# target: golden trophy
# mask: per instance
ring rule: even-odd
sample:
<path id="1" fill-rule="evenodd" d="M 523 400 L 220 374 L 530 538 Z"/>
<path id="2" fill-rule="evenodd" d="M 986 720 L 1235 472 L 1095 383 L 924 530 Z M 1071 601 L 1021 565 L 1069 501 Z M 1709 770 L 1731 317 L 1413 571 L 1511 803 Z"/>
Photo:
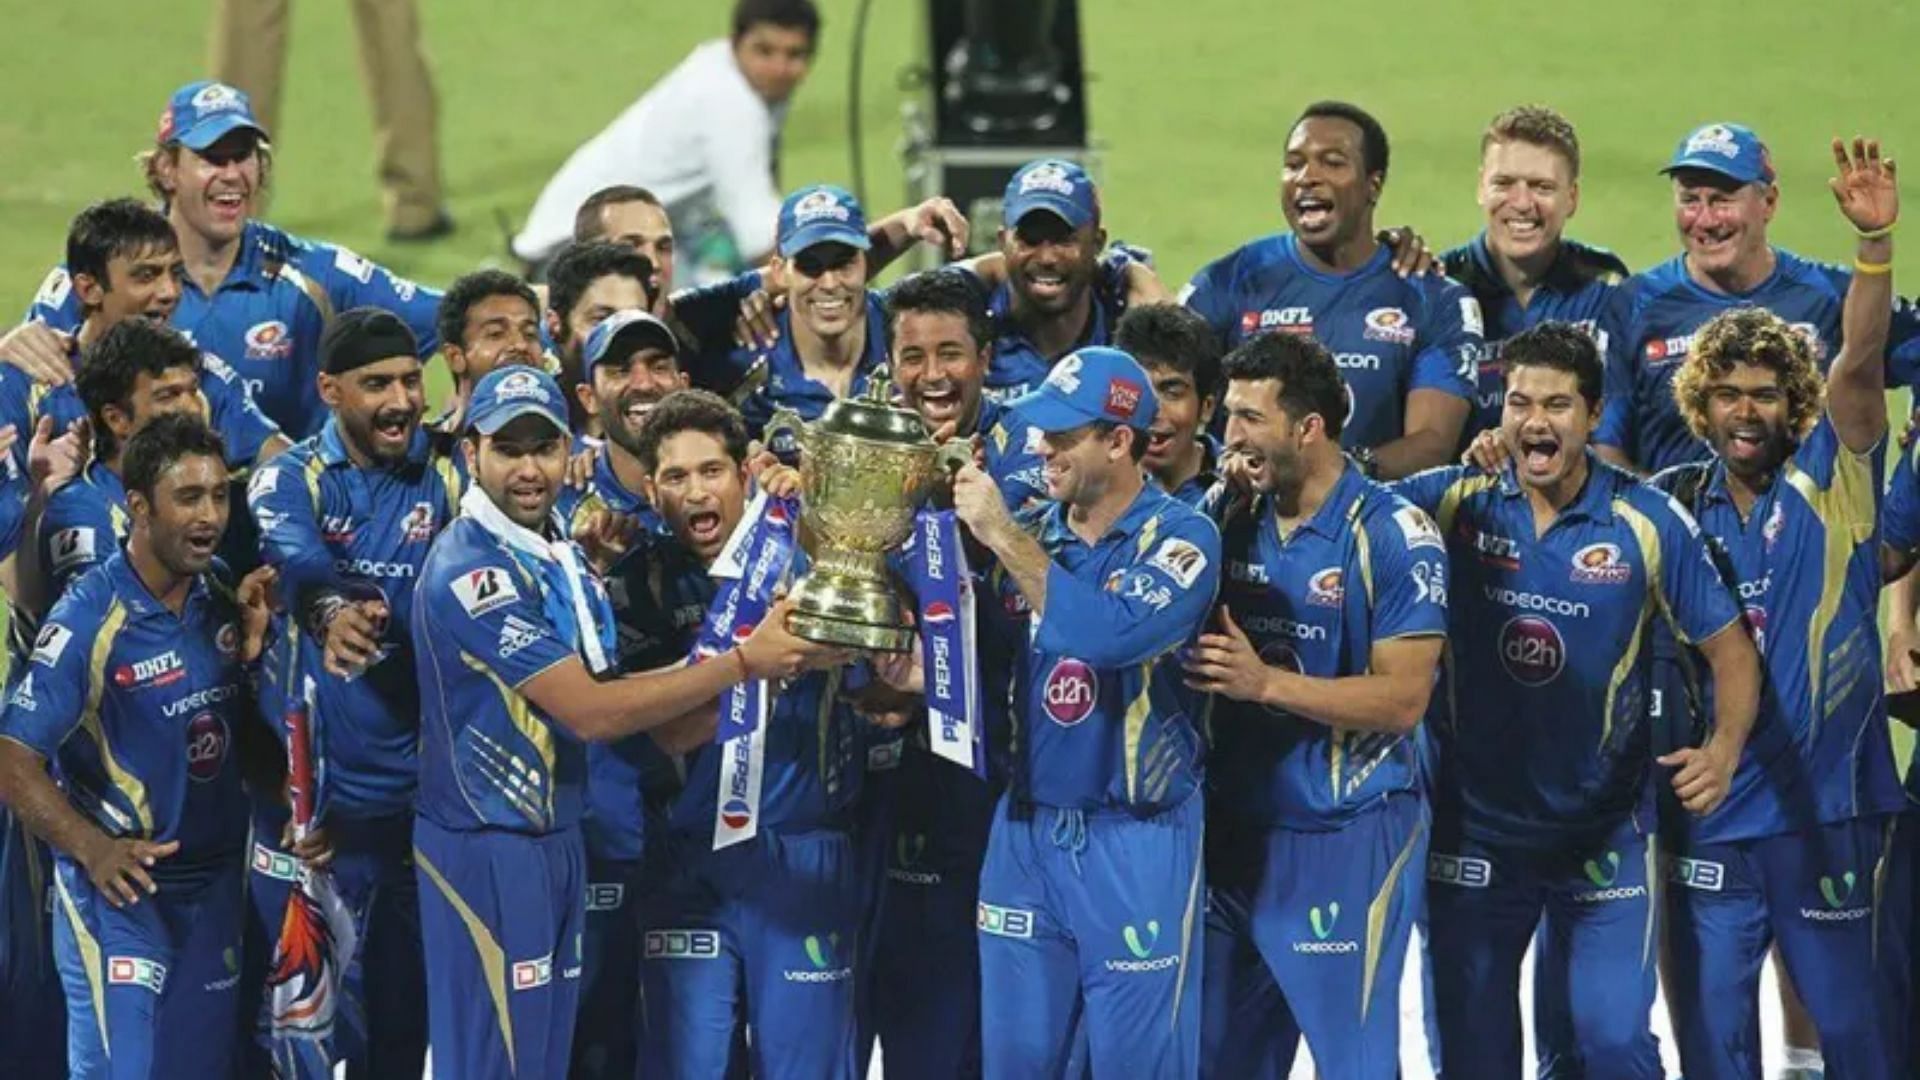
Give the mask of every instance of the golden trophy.
<path id="1" fill-rule="evenodd" d="M 904 652 L 915 646 L 916 636 L 885 558 L 911 537 L 915 515 L 945 470 L 971 460 L 970 443 L 955 439 L 943 447 L 932 442 L 918 413 L 889 404 L 890 383 L 883 371 L 876 371 L 862 397 L 836 400 L 810 425 L 788 409 L 776 410 L 763 431 L 767 445 L 784 435 L 799 445 L 802 486 L 798 541 L 813 563 L 790 591 L 795 606 L 788 625 L 795 634 L 816 642 L 873 651 Z"/>

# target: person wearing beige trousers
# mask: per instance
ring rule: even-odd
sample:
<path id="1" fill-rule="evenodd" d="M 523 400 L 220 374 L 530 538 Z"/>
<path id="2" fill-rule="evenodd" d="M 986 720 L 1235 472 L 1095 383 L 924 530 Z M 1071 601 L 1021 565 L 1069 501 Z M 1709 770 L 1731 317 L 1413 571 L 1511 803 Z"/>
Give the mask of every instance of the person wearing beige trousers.
<path id="1" fill-rule="evenodd" d="M 376 155 L 389 241 L 430 240 L 451 231 L 453 223 L 443 208 L 437 133 L 437 102 L 421 42 L 416 0 L 352 0 L 351 7 L 363 80 L 371 96 Z M 212 77 L 248 92 L 266 129 L 276 131 L 287 45 L 290 0 L 216 0 L 211 38 Z"/>

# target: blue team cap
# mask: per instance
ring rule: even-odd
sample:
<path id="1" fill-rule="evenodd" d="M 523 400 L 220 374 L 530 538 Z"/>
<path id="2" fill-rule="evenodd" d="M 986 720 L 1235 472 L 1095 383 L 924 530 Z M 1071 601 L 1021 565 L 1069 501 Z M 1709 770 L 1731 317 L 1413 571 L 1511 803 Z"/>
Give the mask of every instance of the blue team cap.
<path id="1" fill-rule="evenodd" d="M 1092 179 L 1079 164 L 1061 159 L 1040 159 L 1022 166 L 1009 181 L 1004 195 L 1003 220 L 1009 227 L 1015 226 L 1032 211 L 1045 210 L 1061 218 L 1073 229 L 1098 221 L 1100 211 L 1098 194 Z"/>
<path id="2" fill-rule="evenodd" d="M 175 91 L 160 119 L 158 140 L 162 145 L 181 144 L 195 151 L 205 150 L 227 134 L 238 129 L 250 129 L 264 139 L 268 134 L 254 116 L 249 95 L 225 83 L 203 80 L 188 84 Z"/>
<path id="3" fill-rule="evenodd" d="M 560 387 L 552 376 L 536 368 L 515 364 L 497 368 L 485 375 L 475 387 L 467 411 L 467 425 L 485 435 L 492 435 L 514 419 L 526 415 L 538 415 L 549 421 L 561 434 L 568 431 L 567 406 Z"/>
<path id="4" fill-rule="evenodd" d="M 1727 123 L 1711 123 L 1694 130 L 1677 146 L 1672 159 L 1662 172 L 1669 175 L 1680 169 L 1700 169 L 1723 175 L 1739 183 L 1773 182 L 1776 176 L 1767 147 L 1751 129 L 1743 125 Z"/>
<path id="5" fill-rule="evenodd" d="M 1110 347 L 1089 347 L 1078 350 L 1056 363 L 1042 385 L 1009 403 L 1023 420 L 1044 433 L 1057 433 L 1101 421 L 1124 425 L 1143 431 L 1149 428 L 1157 414 L 1157 401 L 1147 372 L 1127 353 Z"/>
<path id="6" fill-rule="evenodd" d="M 779 254 L 787 259 L 814 245 L 830 242 L 843 244 L 861 250 L 870 248 L 865 214 L 856 198 L 848 191 L 832 185 L 819 184 L 799 189 L 786 197 L 781 206 L 777 229 Z"/>
<path id="7" fill-rule="evenodd" d="M 662 350 L 678 359 L 678 342 L 671 329 L 654 315 L 639 309 L 625 309 L 611 314 L 596 325 L 587 338 L 584 350 L 584 378 L 590 382 L 594 367 L 605 359 L 624 359 L 640 349 L 650 347 Z"/>

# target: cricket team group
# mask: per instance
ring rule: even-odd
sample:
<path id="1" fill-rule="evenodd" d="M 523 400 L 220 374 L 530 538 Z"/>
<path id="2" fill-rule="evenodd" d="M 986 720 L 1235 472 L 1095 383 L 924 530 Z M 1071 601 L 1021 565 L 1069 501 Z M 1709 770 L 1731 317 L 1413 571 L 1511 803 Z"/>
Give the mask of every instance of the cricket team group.
<path id="1" fill-rule="evenodd" d="M 526 1077 L 864 1077 L 875 1054 L 891 1077 L 1286 1077 L 1303 1042 L 1326 1080 L 1397 1077 L 1409 947 L 1425 952 L 1427 1041 L 1447 1080 L 1661 1077 L 1656 984 L 1689 1080 L 1761 1076 L 1760 973 L 1771 955 L 1832 1079 L 1913 1077 L 1916 807 L 1888 726 L 1920 663 L 1911 570 L 1920 556 L 1920 484 L 1886 395 L 1920 381 L 1920 315 L 1893 292 L 1896 168 L 1868 138 L 1776 152 L 1830 156 L 1837 214 L 1777 185 L 1773 154 L 1750 127 L 1710 122 L 1647 154 L 1648 200 L 1669 196 L 1679 252 L 1641 272 L 1565 234 L 1581 193 L 1575 128 L 1544 106 L 1503 111 L 1480 133 L 1482 232 L 1436 258 L 1411 230 L 1376 231 L 1390 142 L 1375 118 L 1348 102 L 1310 104 L 1285 135 L 1279 232 L 1248 242 L 1169 289 L 1144 249 L 1110 242 L 1095 181 L 1074 161 L 1033 160 L 1010 175 L 998 237 L 978 239 L 944 198 L 872 218 L 849 191 L 819 183 L 787 194 L 766 265 L 717 284 L 675 290 L 673 223 L 648 190 L 616 184 L 589 196 L 541 285 L 485 268 L 434 289 L 255 218 L 271 179 L 271 144 L 242 91 L 204 80 L 173 93 L 140 166 L 151 197 L 87 205 L 24 322 L 0 339 L 0 528 L 12 631 L 0 755 L 0 1076 L 14 1077 L 421 1077 Z M 971 443 L 889 560 L 913 627 L 906 652 L 857 651 L 797 634 L 791 588 L 824 553 L 805 524 L 815 470 L 768 422 L 865 395 L 917 413 L 931 440 Z M 1851 264 L 1809 261 L 1768 242 L 1780 210 L 1829 218 Z M 923 244 L 943 266 L 875 286 L 880 270 Z M 1530 993 L 1535 1061 L 1523 1062 L 1521 993 Z M 429 364 L 452 375 L 449 400 L 427 401 Z"/>

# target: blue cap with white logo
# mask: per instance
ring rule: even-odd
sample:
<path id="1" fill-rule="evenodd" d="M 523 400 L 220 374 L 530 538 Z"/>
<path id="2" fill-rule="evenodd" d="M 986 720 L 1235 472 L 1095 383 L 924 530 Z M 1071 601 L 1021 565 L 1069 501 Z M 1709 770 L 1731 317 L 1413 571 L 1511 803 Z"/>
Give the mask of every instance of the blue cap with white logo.
<path id="1" fill-rule="evenodd" d="M 596 325 L 587 338 L 584 349 L 584 364 L 585 378 L 591 381 L 593 369 L 603 360 L 628 358 L 642 348 L 656 348 L 678 358 L 678 342 L 671 329 L 657 317 L 641 309 L 626 309 L 612 313 Z"/>
<path id="2" fill-rule="evenodd" d="M 1669 175 L 1681 169 L 1699 169 L 1721 174 L 1741 184 L 1761 182 L 1772 183 L 1776 176 L 1767 147 L 1749 127 L 1730 123 L 1711 123 L 1694 130 L 1681 141 L 1668 165 L 1661 172 Z"/>
<path id="3" fill-rule="evenodd" d="M 780 210 L 777 229 L 779 255 L 788 259 L 814 245 L 831 242 L 865 250 L 870 247 L 864 211 L 852 193 L 836 186 L 821 184 L 800 189 L 785 197 Z"/>
<path id="4" fill-rule="evenodd" d="M 1100 210 L 1098 194 L 1092 179 L 1079 164 L 1061 159 L 1040 159 L 1022 166 L 1008 182 L 1003 201 L 1003 221 L 1010 227 L 1015 226 L 1031 212 L 1043 210 L 1054 214 L 1076 229 L 1099 220 Z"/>
<path id="5" fill-rule="evenodd" d="M 1056 363 L 1042 384 L 1009 404 L 1022 420 L 1045 433 L 1057 433 L 1101 421 L 1147 430 L 1157 414 L 1157 400 L 1146 372 L 1128 353 L 1110 347 L 1089 347 L 1078 350 Z"/>
<path id="6" fill-rule="evenodd" d="M 250 98 L 245 92 L 224 83 L 202 80 L 188 84 L 175 91 L 160 119 L 158 140 L 162 145 L 181 144 L 197 152 L 204 150 L 234 130 L 249 129 L 265 140 L 267 133 L 252 113 Z"/>
<path id="7" fill-rule="evenodd" d="M 494 369 L 483 377 L 474 388 L 466 416 L 467 425 L 485 435 L 493 435 L 511 421 L 525 415 L 537 415 L 547 420 L 561 433 L 568 432 L 567 407 L 559 385 L 552 376 L 537 368 L 515 364 Z"/>

